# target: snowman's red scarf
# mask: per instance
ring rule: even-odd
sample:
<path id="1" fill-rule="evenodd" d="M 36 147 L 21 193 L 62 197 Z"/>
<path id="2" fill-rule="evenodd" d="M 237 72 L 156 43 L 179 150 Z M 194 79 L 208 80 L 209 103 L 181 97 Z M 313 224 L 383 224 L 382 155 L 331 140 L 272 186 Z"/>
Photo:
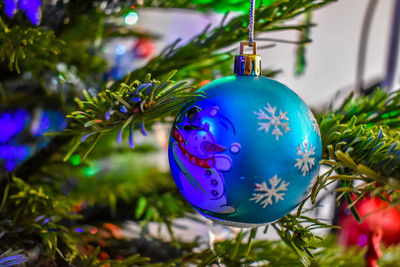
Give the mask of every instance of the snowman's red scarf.
<path id="1" fill-rule="evenodd" d="M 185 146 L 185 140 L 183 136 L 177 128 L 175 128 L 173 132 L 173 138 L 177 141 L 181 151 L 184 156 L 187 160 L 193 164 L 203 168 L 210 168 L 214 166 L 215 162 L 215 161 L 214 157 L 203 159 L 197 157 L 188 152 Z"/>

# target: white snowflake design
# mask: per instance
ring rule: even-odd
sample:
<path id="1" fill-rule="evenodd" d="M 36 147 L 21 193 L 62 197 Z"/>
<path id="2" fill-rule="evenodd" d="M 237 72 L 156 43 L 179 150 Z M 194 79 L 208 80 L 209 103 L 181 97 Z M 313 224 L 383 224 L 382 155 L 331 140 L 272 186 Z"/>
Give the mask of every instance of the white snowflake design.
<path id="1" fill-rule="evenodd" d="M 276 109 L 276 107 L 271 107 L 269 103 L 267 103 L 267 106 L 263 108 L 269 113 L 268 115 L 261 109 L 259 109 L 259 112 L 253 112 L 259 117 L 256 119 L 262 120 L 266 120 L 269 122 L 259 122 L 260 127 L 259 127 L 258 131 L 259 131 L 264 129 L 267 134 L 271 125 L 275 128 L 272 131 L 272 135 L 276 136 L 276 140 L 278 140 L 280 135 L 281 137 L 283 134 L 282 129 L 285 133 L 291 130 L 289 127 L 289 122 L 282 122 L 285 121 L 289 121 L 289 118 L 287 116 L 287 112 L 282 112 L 280 109 L 278 117 L 275 115 Z M 281 126 L 282 130 L 279 128 Z"/>
<path id="2" fill-rule="evenodd" d="M 309 172 L 315 164 L 315 158 L 311 156 L 316 154 L 314 153 L 315 148 L 310 144 L 309 143 L 307 136 L 306 136 L 304 140 L 302 145 L 300 144 L 299 143 L 299 147 L 296 147 L 297 151 L 296 155 L 300 155 L 300 158 L 296 158 L 296 163 L 294 166 L 299 168 L 303 173 L 304 177 L 308 171 Z"/>
<path id="3" fill-rule="evenodd" d="M 269 179 L 269 183 L 271 187 L 269 188 L 265 181 L 264 181 L 260 184 L 256 183 L 254 191 L 257 192 L 261 192 L 259 193 L 253 193 L 253 197 L 248 200 L 252 201 L 253 200 L 261 205 L 265 208 L 269 205 L 273 205 L 273 196 L 275 199 L 275 203 L 276 203 L 280 200 L 284 200 L 283 196 L 286 194 L 281 192 L 283 191 L 287 191 L 287 187 L 290 183 L 287 183 L 276 175 L 273 176 L 273 177 Z"/>
<path id="4" fill-rule="evenodd" d="M 320 130 L 317 122 L 315 117 L 311 111 L 309 111 L 308 114 L 310 119 L 312 123 L 313 129 L 316 133 L 320 135 Z"/>

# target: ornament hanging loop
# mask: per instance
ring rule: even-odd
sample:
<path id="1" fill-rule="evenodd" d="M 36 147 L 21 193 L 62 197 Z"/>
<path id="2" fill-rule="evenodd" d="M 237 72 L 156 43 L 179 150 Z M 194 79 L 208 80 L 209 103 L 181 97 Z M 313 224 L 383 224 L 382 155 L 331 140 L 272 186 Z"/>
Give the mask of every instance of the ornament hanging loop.
<path id="1" fill-rule="evenodd" d="M 239 55 L 235 56 L 234 73 L 236 75 L 242 75 L 257 76 L 261 74 L 261 58 L 257 53 L 257 49 L 256 42 L 253 42 L 251 46 L 250 43 L 251 42 L 244 41 L 240 42 L 240 46 Z M 251 54 L 245 54 L 244 52 L 244 48 L 246 45 L 253 48 L 253 53 Z"/>
<path id="2" fill-rule="evenodd" d="M 257 55 L 257 51 L 256 42 L 253 42 L 251 45 L 249 40 L 249 42 L 245 41 L 241 41 L 243 42 L 240 42 L 240 51 L 239 51 L 242 56 L 244 53 L 244 46 L 247 45 L 248 45 L 248 46 L 253 48 L 253 55 Z"/>
<path id="3" fill-rule="evenodd" d="M 254 38 L 254 22 L 255 4 L 255 0 L 251 0 L 250 7 L 249 24 L 249 40 L 248 44 L 250 47 L 254 47 L 252 46 L 255 45 Z"/>
<path id="4" fill-rule="evenodd" d="M 244 41 L 240 42 L 240 48 L 239 55 L 235 56 L 234 73 L 236 75 L 242 75 L 257 76 L 261 74 L 261 57 L 257 53 L 257 48 L 256 43 L 254 40 L 254 22 L 255 4 L 255 0 L 251 0 L 250 4 L 249 27 L 249 42 Z M 246 45 L 253 48 L 253 54 L 244 54 L 244 46 Z"/>

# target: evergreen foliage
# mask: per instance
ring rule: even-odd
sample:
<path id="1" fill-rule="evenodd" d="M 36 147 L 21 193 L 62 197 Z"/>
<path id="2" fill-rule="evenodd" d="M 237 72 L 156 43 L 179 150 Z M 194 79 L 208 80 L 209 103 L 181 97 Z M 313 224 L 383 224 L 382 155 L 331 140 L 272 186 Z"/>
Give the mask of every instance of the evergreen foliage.
<path id="1" fill-rule="evenodd" d="M 330 167 L 326 174 L 319 177 L 314 186 L 311 196 L 313 203 L 318 192 L 326 185 L 337 180 L 343 181 L 342 186 L 339 190 L 343 192 L 339 197 L 344 196 L 351 208 L 367 192 L 375 194 L 394 205 L 398 205 L 399 194 L 398 171 L 400 159 L 398 143 L 399 131 L 400 94 L 396 92 L 389 94 L 377 88 L 370 96 L 363 96 L 355 97 L 352 93 L 345 100 L 341 107 L 320 117 L 319 122 L 323 144 L 323 164 Z M 363 185 L 353 186 L 353 180 L 365 181 Z M 355 201 L 351 201 L 350 194 L 355 192 L 358 196 Z M 355 209 L 350 208 L 355 217 L 360 220 Z"/>

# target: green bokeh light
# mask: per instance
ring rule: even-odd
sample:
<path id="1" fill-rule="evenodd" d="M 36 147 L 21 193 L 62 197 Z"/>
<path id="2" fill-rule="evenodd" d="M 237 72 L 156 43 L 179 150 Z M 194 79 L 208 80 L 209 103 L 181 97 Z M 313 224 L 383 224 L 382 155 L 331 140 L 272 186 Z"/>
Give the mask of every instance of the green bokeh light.
<path id="1" fill-rule="evenodd" d="M 76 166 L 80 164 L 80 155 L 74 155 L 70 158 L 70 163 L 71 161 L 72 165 Z"/>
<path id="2" fill-rule="evenodd" d="M 90 165 L 84 168 L 83 169 L 82 171 L 85 176 L 90 177 L 96 175 L 100 170 L 100 166 L 98 162 L 92 162 Z"/>
<path id="3" fill-rule="evenodd" d="M 133 25 L 137 23 L 139 19 L 139 17 L 137 13 L 133 11 L 132 11 L 127 14 L 126 15 L 124 18 L 124 23 L 128 25 Z"/>
<path id="4" fill-rule="evenodd" d="M 248 12 L 250 8 L 250 1 L 248 0 L 192 0 L 193 3 L 201 5 L 212 5 L 215 10 L 219 12 L 234 11 L 239 11 Z M 261 2 L 264 7 L 265 6 L 272 4 L 275 0 L 265 0 Z M 256 8 L 260 7 L 261 1 L 256 1 Z"/>

